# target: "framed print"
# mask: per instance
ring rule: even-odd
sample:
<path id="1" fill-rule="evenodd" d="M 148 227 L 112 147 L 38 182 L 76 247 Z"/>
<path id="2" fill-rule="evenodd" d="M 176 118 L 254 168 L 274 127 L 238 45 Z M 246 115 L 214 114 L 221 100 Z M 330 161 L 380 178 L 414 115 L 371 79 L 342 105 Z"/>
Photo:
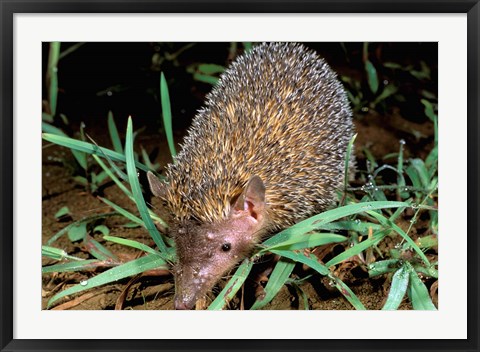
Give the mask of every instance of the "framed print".
<path id="1" fill-rule="evenodd" d="M 2 116 L 1 121 L 2 141 L 2 253 L 1 350 L 168 350 L 225 349 L 250 350 L 478 350 L 478 238 L 478 23 L 479 1 L 421 2 L 200 2 L 27 2 L 2 0 Z"/>

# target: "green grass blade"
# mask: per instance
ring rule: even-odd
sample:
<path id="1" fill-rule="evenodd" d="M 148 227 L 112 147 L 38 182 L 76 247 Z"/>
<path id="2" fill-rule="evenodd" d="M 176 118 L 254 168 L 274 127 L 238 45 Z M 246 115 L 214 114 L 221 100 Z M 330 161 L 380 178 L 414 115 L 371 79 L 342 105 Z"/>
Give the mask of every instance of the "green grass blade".
<path id="1" fill-rule="evenodd" d="M 408 192 L 402 192 L 402 188 L 405 189 L 405 184 L 406 186 L 405 179 L 403 174 L 404 160 L 404 149 L 405 141 L 401 139 L 400 143 L 399 152 L 397 162 L 397 185 L 400 187 L 397 189 L 397 193 L 398 199 L 403 199 L 408 198 L 409 195 Z"/>
<path id="2" fill-rule="evenodd" d="M 147 253 L 161 256 L 161 253 L 146 245 L 137 241 L 122 238 L 113 236 L 102 236 L 105 240 L 109 241 L 123 245 L 138 249 Z"/>
<path id="3" fill-rule="evenodd" d="M 120 214 L 133 222 L 134 222 L 144 227 L 146 227 L 143 221 L 139 218 L 133 214 L 122 208 L 116 204 L 105 198 L 99 197 L 98 196 L 99 199 L 111 207 L 119 214 Z"/>
<path id="4" fill-rule="evenodd" d="M 310 233 L 312 234 L 307 234 L 282 242 L 270 247 L 263 249 L 262 252 L 269 251 L 273 249 L 288 250 L 296 250 L 315 247 L 320 246 L 331 243 L 340 243 L 346 241 L 347 237 L 340 235 L 332 233 Z"/>
<path id="5" fill-rule="evenodd" d="M 246 258 L 238 268 L 232 277 L 224 288 L 218 295 L 214 301 L 209 305 L 208 310 L 220 310 L 224 308 L 227 303 L 231 300 L 242 286 L 251 270 L 253 266 L 253 262 Z"/>
<path id="6" fill-rule="evenodd" d="M 105 172 L 115 183 L 133 202 L 133 197 L 132 193 L 128 189 L 115 175 L 107 166 L 97 155 L 93 155 L 94 160 L 98 163 Z"/>
<path id="7" fill-rule="evenodd" d="M 67 259 L 79 261 L 85 260 L 83 258 L 75 257 L 68 254 L 65 250 L 45 245 L 43 245 L 42 248 L 42 256 L 44 256 L 57 260 L 62 260 Z"/>
<path id="8" fill-rule="evenodd" d="M 222 73 L 225 71 L 225 67 L 217 64 L 209 64 L 206 63 L 198 65 L 198 70 L 203 73 L 208 75 L 212 75 L 220 73 Z"/>
<path id="9" fill-rule="evenodd" d="M 109 250 L 106 248 L 101 244 L 90 236 L 87 235 L 84 239 L 83 244 L 89 253 L 96 258 L 103 261 L 119 262 L 119 261 L 118 257 Z"/>
<path id="10" fill-rule="evenodd" d="M 434 146 L 434 147 L 431 151 L 427 157 L 425 161 L 425 165 L 427 168 L 429 172 L 430 179 L 431 179 L 435 176 L 438 166 L 438 146 Z"/>
<path id="11" fill-rule="evenodd" d="M 91 259 L 89 260 L 84 260 L 52 265 L 48 266 L 42 267 L 42 273 L 63 272 L 85 271 L 90 270 L 99 266 L 105 267 L 106 262 L 101 260 L 95 259 Z M 114 266 L 118 264 L 111 262 L 110 261 L 107 265 Z"/>
<path id="12" fill-rule="evenodd" d="M 125 152 L 127 172 L 130 183 L 130 185 L 134 199 L 140 214 L 147 229 L 161 253 L 167 254 L 167 248 L 161 236 L 150 217 L 148 209 L 144 200 L 138 179 L 137 171 L 135 167 L 133 147 L 132 126 L 132 120 L 130 116 L 128 119 L 127 128 L 125 148 Z"/>
<path id="13" fill-rule="evenodd" d="M 419 159 L 411 159 L 410 162 L 411 166 L 415 169 L 417 173 L 420 178 L 420 181 L 423 188 L 428 189 L 429 189 L 430 183 L 430 177 L 429 173 L 426 168 L 424 163 L 423 160 Z"/>
<path id="14" fill-rule="evenodd" d="M 145 149 L 141 145 L 141 154 L 145 165 L 151 170 L 156 170 L 161 166 L 157 163 L 153 164 L 150 160 L 149 156 Z"/>
<path id="15" fill-rule="evenodd" d="M 213 86 L 215 86 L 218 82 L 219 78 L 217 77 L 199 73 L 195 73 L 193 76 L 193 79 L 200 82 L 207 83 Z"/>
<path id="16" fill-rule="evenodd" d="M 251 308 L 252 310 L 259 309 L 267 305 L 277 294 L 283 286 L 295 267 L 295 263 L 289 260 L 282 260 L 278 261 L 273 271 L 270 276 L 267 284 L 265 288 L 265 296 L 261 299 L 257 299 Z"/>
<path id="17" fill-rule="evenodd" d="M 438 310 L 435 306 L 432 301 L 427 288 L 423 282 L 420 279 L 415 271 L 408 262 L 407 264 L 410 268 L 409 272 L 410 276 L 410 284 L 408 288 L 408 294 L 414 310 Z"/>
<path id="18" fill-rule="evenodd" d="M 302 235 L 308 232 L 318 229 L 323 229 L 323 226 L 341 218 L 351 215 L 364 212 L 368 210 L 374 210 L 390 208 L 408 207 L 410 205 L 405 202 L 381 201 L 373 201 L 371 202 L 366 202 L 348 205 L 334 209 L 329 210 L 298 223 L 270 238 L 262 243 L 266 246 L 271 246 L 288 240 L 293 237 Z"/>
<path id="19" fill-rule="evenodd" d="M 71 215 L 69 208 L 67 206 L 63 206 L 55 213 L 54 217 L 56 220 L 60 220 L 61 218 L 70 217 Z"/>
<path id="20" fill-rule="evenodd" d="M 421 265 L 417 264 L 414 265 L 414 270 L 418 273 L 422 274 L 427 277 L 430 277 L 438 279 L 438 271 L 432 266 L 427 268 Z"/>
<path id="21" fill-rule="evenodd" d="M 325 264 L 328 267 L 334 266 L 347 259 L 354 256 L 359 254 L 368 248 L 375 245 L 383 239 L 390 231 L 382 230 L 384 231 L 379 231 L 373 234 L 372 238 L 370 238 L 357 244 L 341 253 L 333 258 Z"/>
<path id="22" fill-rule="evenodd" d="M 68 55 L 72 53 L 78 49 L 82 46 L 86 44 L 85 42 L 81 42 L 73 45 L 61 52 L 59 56 L 59 59 L 62 59 Z"/>
<path id="23" fill-rule="evenodd" d="M 417 238 L 416 242 L 420 248 L 428 248 L 426 249 L 436 246 L 438 246 L 438 236 L 436 235 L 428 235 L 430 236 L 426 236 Z"/>
<path id="24" fill-rule="evenodd" d="M 128 189 L 113 173 L 106 165 L 107 164 L 103 163 L 99 157 L 95 155 L 93 155 L 93 157 L 106 173 L 116 184 L 133 202 L 135 202 L 134 198 L 132 194 Z M 150 216 L 156 221 L 160 223 L 163 227 L 168 228 L 168 226 L 164 220 L 154 213 L 149 209 L 148 209 Z M 143 222 L 137 224 L 143 226 Z"/>
<path id="25" fill-rule="evenodd" d="M 90 154 L 94 154 L 104 158 L 107 157 L 115 161 L 126 163 L 125 156 L 116 152 L 103 147 L 99 147 L 93 144 L 86 142 L 81 141 L 71 138 L 47 133 L 43 133 L 42 138 L 47 141 L 66 147 L 71 149 L 76 150 Z M 146 172 L 150 170 L 142 163 L 136 161 L 135 163 L 136 167 Z"/>
<path id="26" fill-rule="evenodd" d="M 365 221 L 361 221 L 357 219 L 358 220 L 353 220 L 333 222 L 322 226 L 322 229 L 327 230 L 341 230 L 354 231 L 359 233 L 366 234 L 371 230 L 375 231 L 381 229 L 381 226 L 375 223 Z"/>
<path id="27" fill-rule="evenodd" d="M 355 309 L 360 310 L 366 310 L 365 306 L 364 306 L 358 298 L 353 292 L 343 281 L 338 278 L 331 275 L 330 274 L 330 278 L 333 280 L 336 287 L 340 292 Z"/>
<path id="28" fill-rule="evenodd" d="M 375 223 L 364 221 L 360 221 L 359 219 L 353 220 L 333 222 L 322 226 L 322 229 L 327 230 L 342 230 L 353 231 L 358 232 L 364 234 L 368 233 L 371 230 L 375 231 L 380 229 L 382 227 Z"/>
<path id="29" fill-rule="evenodd" d="M 42 132 L 50 134 L 52 134 L 60 136 L 67 138 L 69 138 L 62 130 L 56 127 L 44 122 L 42 122 Z M 72 149 L 70 149 L 73 155 L 81 167 L 85 170 L 87 169 L 87 161 L 86 154 L 82 152 Z"/>
<path id="30" fill-rule="evenodd" d="M 243 42 L 244 50 L 245 52 L 249 52 L 253 47 L 253 43 L 251 42 Z"/>
<path id="31" fill-rule="evenodd" d="M 118 153 L 122 154 L 124 153 L 122 144 L 119 135 L 117 127 L 114 120 L 112 111 L 108 111 L 108 126 L 109 132 L 114 150 Z"/>
<path id="32" fill-rule="evenodd" d="M 58 64 L 60 52 L 60 42 L 51 42 L 49 52 L 47 74 L 47 79 L 49 103 L 52 116 L 55 116 L 56 112 L 58 93 L 58 77 L 57 73 L 58 69 Z"/>
<path id="33" fill-rule="evenodd" d="M 87 233 L 87 222 L 83 222 L 71 227 L 68 231 L 68 235 L 70 242 L 74 242 L 82 240 L 86 237 Z"/>
<path id="34" fill-rule="evenodd" d="M 422 184 L 419 176 L 416 169 L 411 165 L 409 165 L 405 170 L 406 173 L 409 177 L 411 181 L 414 188 L 420 189 L 422 188 Z"/>
<path id="35" fill-rule="evenodd" d="M 347 146 L 347 150 L 345 160 L 344 179 L 344 190 L 345 192 L 347 188 L 349 183 L 349 164 L 351 160 L 351 155 L 353 147 L 353 144 L 357 136 L 357 134 L 355 134 L 350 140 Z"/>
<path id="36" fill-rule="evenodd" d="M 174 142 L 172 127 L 172 118 L 168 86 L 164 75 L 162 71 L 161 76 L 160 86 L 161 98 L 161 102 L 163 119 L 164 127 L 170 152 L 173 159 L 177 155 Z"/>
<path id="37" fill-rule="evenodd" d="M 289 259 L 293 260 L 293 261 L 302 263 L 317 271 L 319 273 L 324 276 L 331 274 L 327 266 L 319 262 L 317 258 L 313 254 L 309 254 L 307 257 L 304 253 L 302 253 L 284 250 L 272 250 L 272 253 L 276 254 Z"/>
<path id="38" fill-rule="evenodd" d="M 370 89 L 372 93 L 376 94 L 378 90 L 379 86 L 379 82 L 377 72 L 375 67 L 372 63 L 371 61 L 367 60 L 365 63 L 365 70 L 367 74 L 367 78 Z"/>
<path id="39" fill-rule="evenodd" d="M 377 105 L 378 104 L 389 97 L 396 93 L 397 93 L 398 89 L 394 84 L 388 84 L 388 85 L 384 87 L 383 91 L 376 97 L 373 103 L 373 105 Z"/>
<path id="40" fill-rule="evenodd" d="M 294 288 L 297 293 L 298 296 L 302 298 L 301 299 L 303 304 L 303 310 L 310 310 L 309 304 L 308 301 L 308 296 L 302 288 L 293 281 L 287 281 L 287 284 L 291 284 Z"/>
<path id="41" fill-rule="evenodd" d="M 424 111 L 426 116 L 430 118 L 430 119 L 434 124 L 434 142 L 435 146 L 437 146 L 438 140 L 438 117 L 436 113 L 435 114 L 433 106 L 428 100 L 422 99 L 421 100 L 422 103 L 425 107 Z"/>
<path id="42" fill-rule="evenodd" d="M 168 268 L 165 262 L 160 256 L 154 255 L 148 255 L 113 268 L 108 270 L 89 279 L 87 281 L 84 285 L 76 285 L 60 292 L 51 298 L 48 302 L 47 308 L 50 308 L 52 304 L 63 297 L 84 291 L 102 285 L 117 281 L 121 279 L 141 273 L 148 270 L 161 268 L 168 269 Z"/>
<path id="43" fill-rule="evenodd" d="M 412 248 L 420 257 L 424 262 L 428 266 L 430 266 L 430 262 L 423 252 L 413 240 L 397 225 L 390 220 L 386 218 L 382 215 L 372 211 L 369 211 L 368 214 L 376 218 L 380 223 L 386 227 L 391 229 L 399 234 Z"/>
<path id="44" fill-rule="evenodd" d="M 387 300 L 385 304 L 381 310 L 397 310 L 403 299 L 406 293 L 409 281 L 409 273 L 408 269 L 403 265 L 399 270 L 397 270 L 393 276 L 391 285 Z"/>
<path id="45" fill-rule="evenodd" d="M 42 121 L 42 132 L 47 133 L 68 137 L 61 129 L 54 126 L 44 121 Z"/>
<path id="46" fill-rule="evenodd" d="M 84 222 L 88 223 L 96 220 L 106 218 L 111 216 L 118 215 L 118 213 L 116 212 L 110 212 L 112 213 L 108 213 L 90 216 L 79 220 L 72 223 L 67 226 L 59 231 L 47 241 L 46 245 L 50 245 L 63 235 L 68 233 L 72 227 L 78 226 L 80 223 Z"/>
<path id="47" fill-rule="evenodd" d="M 387 259 L 389 260 L 385 260 L 372 263 L 368 265 L 368 269 L 369 277 L 373 277 L 394 271 L 398 270 L 401 264 L 401 262 L 397 259 Z"/>
<path id="48" fill-rule="evenodd" d="M 53 123 L 54 120 L 52 116 L 51 115 L 44 112 L 42 112 L 42 122 Z"/>

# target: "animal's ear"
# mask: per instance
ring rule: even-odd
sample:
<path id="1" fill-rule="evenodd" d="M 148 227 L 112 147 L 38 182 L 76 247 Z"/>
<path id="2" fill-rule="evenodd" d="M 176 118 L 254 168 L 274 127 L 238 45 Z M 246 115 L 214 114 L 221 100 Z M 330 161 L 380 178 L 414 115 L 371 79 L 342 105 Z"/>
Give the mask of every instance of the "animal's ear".
<path id="1" fill-rule="evenodd" d="M 165 188 L 166 184 L 158 179 L 152 172 L 148 171 L 147 176 L 150 187 L 151 192 L 157 197 L 163 197 L 165 194 Z"/>
<path id="2" fill-rule="evenodd" d="M 262 217 L 265 209 L 265 187 L 263 182 L 260 177 L 255 175 L 256 176 L 251 177 L 242 193 L 238 198 L 235 203 L 233 207 L 233 211 L 239 211 L 243 212 L 247 211 L 252 218 L 258 220 Z"/>

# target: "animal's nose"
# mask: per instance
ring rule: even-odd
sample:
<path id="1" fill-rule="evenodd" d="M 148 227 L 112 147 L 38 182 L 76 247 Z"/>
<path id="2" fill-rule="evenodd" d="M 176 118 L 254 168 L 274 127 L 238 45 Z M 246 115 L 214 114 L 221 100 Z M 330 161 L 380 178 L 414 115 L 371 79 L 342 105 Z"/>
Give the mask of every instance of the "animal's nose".
<path id="1" fill-rule="evenodd" d="M 187 299 L 182 299 L 182 297 L 175 297 L 174 301 L 174 305 L 176 310 L 188 310 L 192 309 L 195 303 L 193 301 L 185 300 Z"/>
<path id="2" fill-rule="evenodd" d="M 188 310 L 189 308 L 184 302 L 177 300 L 175 300 L 174 305 L 176 310 Z"/>

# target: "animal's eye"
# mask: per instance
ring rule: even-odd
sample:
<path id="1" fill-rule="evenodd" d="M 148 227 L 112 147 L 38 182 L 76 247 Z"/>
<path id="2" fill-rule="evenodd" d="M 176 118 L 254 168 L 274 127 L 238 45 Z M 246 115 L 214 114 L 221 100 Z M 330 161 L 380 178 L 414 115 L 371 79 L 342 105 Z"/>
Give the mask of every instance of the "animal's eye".
<path id="1" fill-rule="evenodd" d="M 222 250 L 225 252 L 229 251 L 231 248 L 231 244 L 229 243 L 224 243 L 222 246 Z"/>

